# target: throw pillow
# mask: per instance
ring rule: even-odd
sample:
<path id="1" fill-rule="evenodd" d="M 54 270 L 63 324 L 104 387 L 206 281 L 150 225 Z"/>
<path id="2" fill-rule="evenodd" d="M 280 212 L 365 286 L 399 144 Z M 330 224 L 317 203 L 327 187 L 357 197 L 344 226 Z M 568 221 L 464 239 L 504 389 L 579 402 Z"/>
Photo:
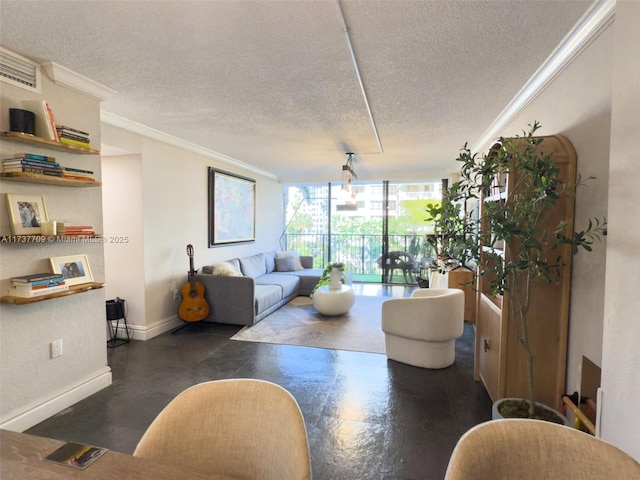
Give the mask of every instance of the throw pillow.
<path id="1" fill-rule="evenodd" d="M 276 271 L 281 272 L 290 272 L 295 271 L 294 258 L 286 256 L 288 257 L 276 257 L 275 260 Z"/>
<path id="2" fill-rule="evenodd" d="M 226 262 L 219 263 L 215 263 L 213 266 L 212 275 L 227 276 L 242 276 L 240 272 L 239 272 L 230 264 Z"/>
<path id="3" fill-rule="evenodd" d="M 265 259 L 266 273 L 270 273 L 274 271 L 275 269 L 275 260 L 276 252 L 272 251 L 270 252 L 265 253 Z"/>
<path id="4" fill-rule="evenodd" d="M 278 252 L 276 255 L 276 259 L 279 258 L 292 258 L 294 266 L 294 271 L 301 270 L 304 268 L 301 263 L 299 256 L 299 254 L 295 252 Z"/>

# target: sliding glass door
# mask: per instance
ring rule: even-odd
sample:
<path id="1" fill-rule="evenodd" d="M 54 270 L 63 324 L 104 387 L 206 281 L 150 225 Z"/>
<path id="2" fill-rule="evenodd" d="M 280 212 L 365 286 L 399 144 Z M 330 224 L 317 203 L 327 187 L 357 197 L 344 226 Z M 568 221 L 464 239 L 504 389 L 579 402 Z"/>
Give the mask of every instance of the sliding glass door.
<path id="1" fill-rule="evenodd" d="M 353 273 L 354 281 L 380 283 L 415 284 L 421 269 L 430 258 L 433 252 L 425 239 L 431 227 L 425 220 L 427 203 L 440 200 L 441 191 L 440 183 L 390 182 L 358 183 L 355 187 L 355 198 L 350 195 L 346 196 L 340 184 L 318 185 L 292 185 L 284 187 L 284 209 L 287 223 L 281 239 L 281 248 L 314 256 L 315 267 L 322 267 L 329 262 L 338 261 L 345 262 Z"/>

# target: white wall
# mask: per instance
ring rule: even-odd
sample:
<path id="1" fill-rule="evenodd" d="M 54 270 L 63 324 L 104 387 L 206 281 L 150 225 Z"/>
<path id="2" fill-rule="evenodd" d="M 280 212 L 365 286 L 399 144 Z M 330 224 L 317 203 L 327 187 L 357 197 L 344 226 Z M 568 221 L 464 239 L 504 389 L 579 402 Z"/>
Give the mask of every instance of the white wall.
<path id="1" fill-rule="evenodd" d="M 640 460 L 640 419 L 633 413 L 635 404 L 640 395 L 640 324 L 637 319 L 640 308 L 640 255 L 640 227 L 638 223 L 639 187 L 637 135 L 639 131 L 640 75 L 638 60 L 640 56 L 640 2 L 617 1 L 615 22 L 608 27 L 549 85 L 498 134 L 506 136 L 522 133 L 536 119 L 544 126 L 538 133 L 542 135 L 564 134 L 576 148 L 578 172 L 584 177 L 595 176 L 586 188 L 578 190 L 575 215 L 576 228 L 585 227 L 588 218 L 608 218 L 609 234 L 603 241 L 594 245 L 593 252 L 582 252 L 575 256 L 572 273 L 572 288 L 566 388 L 568 393 L 580 391 L 582 355 L 587 357 L 602 368 L 603 400 L 600 405 L 602 416 L 599 426 L 603 438 Z"/>
<path id="2" fill-rule="evenodd" d="M 106 333 L 104 288 L 89 292 L 21 306 L 0 304 L 0 428 L 24 430 L 112 383 L 106 356 Z M 95 282 L 104 282 L 104 260 L 102 243 L 88 243 L 68 244 L 49 242 L 45 244 L 0 244 L 1 281 L 0 288 L 5 295 L 13 276 L 50 270 L 49 257 L 78 254 L 87 254 Z M 0 193 L 18 193 L 44 196 L 50 219 L 92 223 L 98 232 L 102 231 L 102 200 L 100 187 L 76 188 L 4 181 L 0 182 Z M 90 132 L 93 145 L 100 145 L 99 101 L 57 85 L 42 75 L 42 97 L 49 102 L 57 122 L 80 128 Z M 0 143 L 0 157 L 5 158 L 19 152 L 30 152 L 55 156 L 61 165 L 92 170 L 100 180 L 100 156 L 77 155 L 2 139 Z M 37 94 L 2 83 L 0 87 L 2 111 L 21 106 L 21 101 L 41 98 Z M 59 339 L 63 340 L 63 356 L 50 359 L 50 342 Z M 7 211 L 0 207 L 0 234 L 11 234 Z M 7 114 L 0 115 L 0 132 L 9 130 Z"/>
<path id="3" fill-rule="evenodd" d="M 146 326 L 144 269 L 143 261 L 144 249 L 142 195 L 142 161 L 140 155 L 119 155 L 117 156 L 102 156 L 102 163 L 105 258 L 105 295 L 107 299 L 121 298 L 126 300 L 127 312 L 127 323 L 132 334 L 137 328 Z M 121 337 L 125 332 L 119 332 Z"/>
<path id="4" fill-rule="evenodd" d="M 588 219 L 596 217 L 602 220 L 607 217 L 607 204 L 611 107 L 611 80 L 614 28 L 614 24 L 609 27 L 578 56 L 564 71 L 499 133 L 504 136 L 518 135 L 537 119 L 543 127 L 536 134 L 543 135 L 562 134 L 570 140 L 576 151 L 578 175 L 584 178 L 595 176 L 594 180 L 587 182 L 587 188 L 578 188 L 575 211 L 575 229 L 586 228 Z M 586 356 L 598 366 L 602 366 L 602 344 L 606 250 L 607 238 L 593 246 L 593 252 L 581 252 L 573 258 L 566 391 L 570 394 L 580 390 L 582 357 Z"/>
<path id="5" fill-rule="evenodd" d="M 136 339 L 148 339 L 181 324 L 176 314 L 181 298 L 174 299 L 174 290 L 179 290 L 186 280 L 189 264 L 186 248 L 188 243 L 194 246 L 194 266 L 198 270 L 201 266 L 235 257 L 276 249 L 279 236 L 283 227 L 282 210 L 282 187 L 275 180 L 215 159 L 142 135 L 103 122 L 103 143 L 132 152 L 141 160 L 141 182 L 139 188 L 131 185 L 131 189 L 141 193 L 141 198 L 133 198 L 133 191 L 127 197 L 127 201 L 135 205 L 130 210 L 131 216 L 137 216 L 137 212 L 143 212 L 142 225 L 143 249 L 142 256 L 138 258 L 128 255 L 123 262 L 143 271 L 144 295 L 141 299 L 144 318 L 137 319 L 133 325 Z M 256 179 L 257 191 L 256 220 L 256 241 L 238 245 L 208 248 L 208 170 L 210 166 Z M 128 224 L 139 219 L 119 220 Z M 105 203 L 112 203 L 106 194 Z"/>
<path id="6" fill-rule="evenodd" d="M 638 209 L 640 202 L 640 156 L 638 152 L 638 133 L 640 129 L 640 28 L 640 2 L 628 1 L 617 1 L 617 7 L 614 49 L 613 88 L 609 193 L 609 235 L 608 239 L 602 372 L 602 384 L 603 394 L 601 432 L 602 438 L 618 446 L 640 461 L 640 420 L 635 411 L 640 394 L 640 228 Z"/>

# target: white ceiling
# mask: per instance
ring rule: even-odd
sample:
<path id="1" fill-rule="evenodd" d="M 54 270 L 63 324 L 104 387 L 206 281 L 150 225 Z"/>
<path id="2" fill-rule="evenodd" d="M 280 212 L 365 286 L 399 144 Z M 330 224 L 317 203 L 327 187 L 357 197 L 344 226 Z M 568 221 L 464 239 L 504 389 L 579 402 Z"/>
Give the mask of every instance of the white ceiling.
<path id="1" fill-rule="evenodd" d="M 337 181 L 348 150 L 355 153 L 354 166 L 360 180 L 438 179 L 456 169 L 455 159 L 464 142 L 475 143 L 589 8 L 591 1 L 470 0 L 452 1 L 299 0 L 291 1 L 0 1 L 0 45 L 37 61 L 53 61 L 119 92 L 102 103 L 102 110 L 179 138 L 274 174 L 281 182 Z M 378 145 L 346 39 L 350 38 L 379 138 Z M 348 30 L 348 38 L 342 29 L 342 15 Z"/>

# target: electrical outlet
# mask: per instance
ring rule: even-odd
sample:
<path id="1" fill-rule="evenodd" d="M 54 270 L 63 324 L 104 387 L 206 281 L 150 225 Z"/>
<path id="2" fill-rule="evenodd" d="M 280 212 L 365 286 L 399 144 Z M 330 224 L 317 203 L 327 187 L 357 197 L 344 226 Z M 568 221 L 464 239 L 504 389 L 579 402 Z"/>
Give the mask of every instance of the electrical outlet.
<path id="1" fill-rule="evenodd" d="M 55 358 L 63 355 L 63 348 L 62 339 L 60 339 L 53 342 L 52 341 L 50 345 L 51 353 L 51 358 Z"/>
<path id="2" fill-rule="evenodd" d="M 174 300 L 178 300 L 179 296 L 178 293 L 178 289 L 174 289 L 173 296 L 174 296 Z"/>

